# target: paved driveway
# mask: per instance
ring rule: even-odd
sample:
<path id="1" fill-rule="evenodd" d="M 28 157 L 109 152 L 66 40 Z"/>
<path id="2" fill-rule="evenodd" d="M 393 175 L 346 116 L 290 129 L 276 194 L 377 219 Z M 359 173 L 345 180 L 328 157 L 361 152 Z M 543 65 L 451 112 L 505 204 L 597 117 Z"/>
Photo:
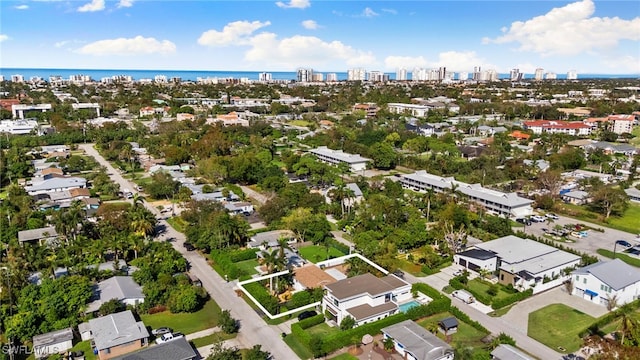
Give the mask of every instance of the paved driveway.
<path id="1" fill-rule="evenodd" d="M 599 317 L 608 312 L 606 307 L 595 304 L 575 296 L 569 295 L 563 285 L 533 296 L 520 302 L 511 308 L 508 313 L 504 315 L 500 318 L 518 330 L 526 334 L 528 330 L 528 318 L 530 313 L 552 304 L 564 304 L 582 312 L 595 318 Z"/>

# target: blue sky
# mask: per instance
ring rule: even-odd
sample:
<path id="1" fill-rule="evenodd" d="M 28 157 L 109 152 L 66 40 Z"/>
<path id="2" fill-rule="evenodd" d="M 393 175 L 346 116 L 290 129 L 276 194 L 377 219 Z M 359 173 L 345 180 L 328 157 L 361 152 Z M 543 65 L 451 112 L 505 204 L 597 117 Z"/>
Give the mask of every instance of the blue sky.
<path id="1" fill-rule="evenodd" d="M 473 71 L 474 65 L 504 73 L 515 67 L 529 74 L 539 67 L 560 74 L 575 69 L 579 73 L 640 74 L 640 1 L 419 1 L 375 1 L 323 0 L 246 1 L 96 0 L 37 0 L 1 0 L 0 5 L 0 67 L 110 69 L 295 71 L 300 66 L 322 72 L 343 72 L 351 68 L 393 72 L 398 68 L 436 68 L 445 65 L 449 71 Z"/>

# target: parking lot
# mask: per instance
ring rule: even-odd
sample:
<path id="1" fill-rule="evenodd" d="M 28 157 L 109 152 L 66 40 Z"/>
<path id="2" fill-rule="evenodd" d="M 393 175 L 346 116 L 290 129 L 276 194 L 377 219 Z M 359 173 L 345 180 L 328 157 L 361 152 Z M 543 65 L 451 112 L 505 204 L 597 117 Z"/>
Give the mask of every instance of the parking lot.
<path id="1" fill-rule="evenodd" d="M 589 227 L 599 229 L 604 229 L 604 232 L 589 230 L 582 234 L 578 231 L 573 231 L 574 235 L 570 235 L 566 237 L 567 241 L 558 241 L 561 243 L 578 251 L 593 255 L 603 259 L 605 258 L 595 253 L 599 248 L 614 251 L 614 246 L 618 240 L 623 240 L 635 247 L 629 251 L 636 252 L 635 256 L 640 255 L 640 242 L 636 235 L 618 230 L 607 228 L 594 224 L 561 216 L 557 219 L 549 222 L 531 222 L 523 227 L 514 228 L 515 231 L 523 231 L 528 234 L 533 234 L 542 238 L 545 233 L 545 229 L 549 231 L 553 229 L 558 225 L 564 226 L 570 224 L 583 224 Z M 621 252 L 626 249 L 624 246 L 616 245 L 615 252 Z M 552 239 L 552 237 L 544 237 L 548 239 Z M 635 255 L 627 252 L 630 256 Z M 580 235 L 580 237 L 574 236 L 575 235 Z"/>

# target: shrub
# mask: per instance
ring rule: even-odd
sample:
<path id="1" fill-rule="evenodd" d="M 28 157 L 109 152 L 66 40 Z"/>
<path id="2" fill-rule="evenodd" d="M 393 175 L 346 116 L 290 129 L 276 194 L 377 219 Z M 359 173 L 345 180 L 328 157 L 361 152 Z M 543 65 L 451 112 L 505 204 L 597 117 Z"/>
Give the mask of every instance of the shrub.
<path id="1" fill-rule="evenodd" d="M 494 284 L 491 284 L 487 290 L 487 294 L 488 294 L 491 296 L 496 296 L 498 293 L 499 289 L 498 285 Z"/>
<path id="2" fill-rule="evenodd" d="M 199 309 L 201 305 L 200 297 L 197 290 L 194 286 L 180 286 L 172 292 L 169 298 L 168 303 L 169 308 L 172 313 L 187 312 L 191 312 L 195 311 Z"/>
<path id="3" fill-rule="evenodd" d="M 229 254 L 229 257 L 232 262 L 238 262 L 247 260 L 256 259 L 256 255 L 258 251 L 258 249 L 245 249 L 243 250 L 237 250 Z"/>
<path id="4" fill-rule="evenodd" d="M 239 328 L 239 324 L 237 320 L 232 317 L 229 310 L 223 310 L 220 315 L 219 324 L 220 328 L 227 334 L 233 334 L 238 332 Z"/>
<path id="5" fill-rule="evenodd" d="M 252 282 L 254 283 L 245 284 L 244 287 L 266 310 L 272 314 L 277 314 L 279 311 L 279 302 L 277 298 L 269 294 L 267 290 L 263 285 L 258 282 Z"/>
<path id="6" fill-rule="evenodd" d="M 355 320 L 353 317 L 349 316 L 347 316 L 341 321 L 340 325 L 340 329 L 343 330 L 347 330 L 352 329 L 355 325 Z"/>
<path id="7" fill-rule="evenodd" d="M 324 315 L 320 314 L 317 315 L 306 319 L 301 320 L 297 323 L 296 324 L 302 329 L 306 329 L 322 323 L 323 323 L 325 319 Z"/>
<path id="8" fill-rule="evenodd" d="M 504 298 L 499 299 L 495 299 L 491 305 L 493 309 L 498 309 L 512 304 L 516 302 L 527 298 L 533 295 L 533 289 L 528 289 L 522 292 L 516 293 Z"/>
<path id="9" fill-rule="evenodd" d="M 470 318 L 467 314 L 459 310 L 457 307 L 451 306 L 449 310 L 450 313 L 459 320 L 468 324 L 478 330 L 482 332 L 489 333 L 489 331 L 483 326 L 478 322 L 471 319 Z"/>
<path id="10" fill-rule="evenodd" d="M 436 299 L 446 297 L 442 295 L 439 291 L 428 285 L 424 283 L 416 283 L 412 285 L 412 291 L 417 291 L 422 293 L 426 295 L 435 300 Z"/>
<path id="11" fill-rule="evenodd" d="M 516 341 L 510 336 L 502 332 L 498 335 L 497 340 L 500 344 L 508 344 L 506 345 L 516 346 Z"/>
<path id="12" fill-rule="evenodd" d="M 312 295 L 310 291 L 301 291 L 294 293 L 288 303 L 288 307 L 293 308 L 297 308 L 311 303 L 312 301 Z"/>

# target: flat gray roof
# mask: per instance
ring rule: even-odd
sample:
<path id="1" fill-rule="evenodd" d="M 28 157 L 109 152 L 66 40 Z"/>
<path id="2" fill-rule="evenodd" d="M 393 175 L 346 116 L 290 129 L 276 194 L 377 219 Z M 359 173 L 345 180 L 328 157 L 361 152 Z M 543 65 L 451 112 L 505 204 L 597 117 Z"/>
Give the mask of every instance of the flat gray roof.
<path id="1" fill-rule="evenodd" d="M 458 181 L 451 177 L 446 178 L 428 173 L 424 169 L 411 174 L 406 174 L 401 176 L 401 182 L 406 183 L 405 178 L 437 189 L 451 189 L 453 185 L 457 186 L 457 191 L 472 198 L 482 199 L 482 200 L 506 206 L 510 208 L 529 205 L 533 203 L 533 200 L 527 199 L 519 196 L 515 193 L 507 193 L 485 188 L 478 184 L 470 184 Z M 411 183 L 406 184 L 411 185 Z"/>
<path id="2" fill-rule="evenodd" d="M 495 360 L 533 360 L 533 358 L 528 356 L 521 351 L 514 347 L 510 345 L 506 344 L 501 344 L 491 352 L 491 354 Z"/>
<path id="3" fill-rule="evenodd" d="M 183 337 L 156 345 L 152 345 L 149 347 L 142 350 L 114 358 L 112 360 L 156 360 L 160 359 L 175 360 L 188 360 L 197 358 L 197 354 L 184 336 Z"/>
<path id="4" fill-rule="evenodd" d="M 38 240 L 50 237 L 55 237 L 58 235 L 56 231 L 54 226 L 49 226 L 51 227 L 47 227 L 35 229 L 19 231 L 18 234 L 18 238 L 20 242 Z"/>
<path id="5" fill-rule="evenodd" d="M 252 236 L 249 243 L 247 245 L 251 247 L 257 247 L 261 245 L 265 242 L 268 244 L 276 244 L 280 237 L 284 237 L 289 239 L 295 237 L 295 235 L 292 231 L 288 230 L 274 230 L 258 233 Z"/>
<path id="6" fill-rule="evenodd" d="M 619 259 L 615 259 L 610 261 L 602 261 L 573 271 L 572 274 L 590 274 L 597 278 L 605 284 L 615 290 L 618 290 L 630 285 L 640 282 L 640 269 L 639 269 L 628 264 Z"/>
<path id="7" fill-rule="evenodd" d="M 130 310 L 125 311 L 89 320 L 91 331 L 97 349 L 101 350 L 150 337 L 149 334 L 143 322 L 136 322 L 135 318 Z"/>
<path id="8" fill-rule="evenodd" d="M 33 337 L 33 346 L 35 347 L 46 346 L 60 343 L 66 341 L 73 340 L 73 331 L 71 327 L 63 329 L 38 335 Z"/>
<path id="9" fill-rule="evenodd" d="M 405 350 L 410 353 L 416 358 L 422 360 L 433 360 L 440 359 L 446 354 L 453 353 L 452 347 L 410 319 L 405 321 L 381 329 L 382 332 L 393 338 L 395 342 L 402 344 Z"/>
<path id="10" fill-rule="evenodd" d="M 358 154 L 352 154 L 346 153 L 341 150 L 336 150 L 330 149 L 325 146 L 321 146 L 317 148 L 309 150 L 310 153 L 323 157 L 327 157 L 351 164 L 360 163 L 371 161 L 370 159 L 363 157 Z"/>
<path id="11" fill-rule="evenodd" d="M 74 187 L 85 187 L 87 182 L 86 179 L 78 177 L 65 177 L 63 178 L 56 177 L 35 183 L 30 186 L 26 186 L 25 189 L 27 192 L 34 191 L 43 191 L 55 189 L 59 188 Z"/>

